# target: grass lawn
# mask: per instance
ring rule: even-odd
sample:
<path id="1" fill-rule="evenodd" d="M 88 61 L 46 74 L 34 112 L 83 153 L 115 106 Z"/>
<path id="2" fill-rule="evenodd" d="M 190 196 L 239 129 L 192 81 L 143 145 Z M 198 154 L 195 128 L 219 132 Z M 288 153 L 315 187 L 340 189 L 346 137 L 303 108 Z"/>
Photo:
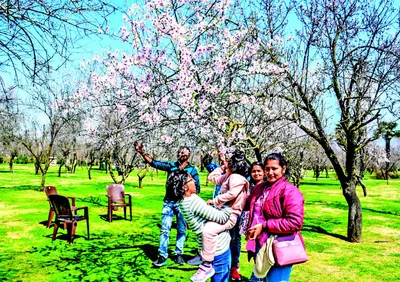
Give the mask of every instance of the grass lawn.
<path id="1" fill-rule="evenodd" d="M 56 241 L 51 240 L 52 230 L 45 227 L 49 209 L 45 194 L 37 190 L 40 184 L 40 176 L 34 175 L 33 165 L 16 165 L 14 174 L 8 171 L 8 164 L 0 164 L 0 281 L 188 281 L 197 268 L 187 265 L 179 266 L 169 259 L 167 267 L 156 269 L 151 267 L 151 262 L 156 259 L 158 246 L 162 204 L 166 176 L 164 172 L 146 176 L 143 189 L 139 189 L 136 173 L 132 173 L 125 186 L 125 190 L 133 196 L 133 221 L 123 220 L 123 210 L 116 211 L 113 223 L 109 223 L 106 218 L 107 210 L 106 185 L 111 183 L 111 178 L 104 171 L 92 170 L 92 180 L 88 180 L 86 167 L 78 167 L 76 173 L 57 177 L 57 166 L 52 167 L 47 177 L 46 184 L 56 186 L 59 194 L 76 197 L 77 206 L 89 206 L 91 240 L 85 240 L 87 236 L 85 222 L 78 222 L 75 242 L 72 246 L 67 243 L 64 230 L 60 229 Z M 304 264 L 294 266 L 290 281 L 400 281 L 400 180 L 391 180 L 388 186 L 385 181 L 370 179 L 364 181 L 368 188 L 368 197 L 362 197 L 362 190 L 358 190 L 363 209 L 363 242 L 359 244 L 352 244 L 345 241 L 347 226 L 347 205 L 342 195 L 338 181 L 334 179 L 319 178 L 318 182 L 308 176 L 303 181 L 300 188 L 305 197 L 305 220 L 302 233 L 305 240 L 310 261 Z M 245 282 L 250 276 L 253 264 L 248 262 L 242 239 L 241 273 Z M 196 250 L 195 235 L 188 230 L 188 237 L 185 247 L 185 259 L 192 257 Z M 202 196 L 204 200 L 211 197 L 213 189 L 212 183 L 205 187 L 206 174 L 201 172 Z M 174 228 L 171 233 L 170 252 L 174 250 L 176 232 Z"/>

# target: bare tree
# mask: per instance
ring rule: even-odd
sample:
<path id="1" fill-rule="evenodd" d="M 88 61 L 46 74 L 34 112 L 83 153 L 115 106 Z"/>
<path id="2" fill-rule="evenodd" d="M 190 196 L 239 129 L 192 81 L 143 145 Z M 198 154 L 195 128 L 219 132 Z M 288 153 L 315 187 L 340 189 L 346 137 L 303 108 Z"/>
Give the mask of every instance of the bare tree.
<path id="1" fill-rule="evenodd" d="M 48 73 L 50 69 L 56 70 L 66 62 L 71 55 L 70 50 L 79 48 L 80 39 L 107 32 L 108 26 L 108 18 L 118 8 L 113 4 L 102 1 L 93 1 L 89 0 L 77 1 L 64 0 L 60 1 L 44 1 L 12 0 L 0 2 L 0 69 L 7 72 L 13 72 L 16 78 L 18 73 L 22 73 L 34 81 L 38 79 L 40 73 Z"/>
<path id="2" fill-rule="evenodd" d="M 369 143 L 375 140 L 377 136 L 365 134 L 364 128 L 370 128 L 384 112 L 386 97 L 393 95 L 398 81 L 398 69 L 400 58 L 398 46 L 399 36 L 398 20 L 399 12 L 389 1 L 322 1 L 306 1 L 296 6 L 296 13 L 302 27 L 295 32 L 297 36 L 287 49 L 286 58 L 274 55 L 269 50 L 266 54 L 276 65 L 286 69 L 285 73 L 278 78 L 282 89 L 278 96 L 292 104 L 293 113 L 289 118 L 294 122 L 306 133 L 320 144 L 331 162 L 341 184 L 343 194 L 349 207 L 347 237 L 350 242 L 360 242 L 362 237 L 362 213 L 361 204 L 356 192 L 357 177 L 356 166 L 357 153 Z M 323 113 L 329 110 L 322 102 L 329 100 L 333 103 L 339 118 L 336 132 L 345 154 L 345 164 L 340 162 L 333 148 L 325 123 L 333 125 L 334 119 L 325 120 Z M 382 30 L 391 30 L 391 32 L 382 32 Z M 277 50 L 276 54 L 285 51 Z"/>
<path id="3" fill-rule="evenodd" d="M 50 78 L 47 87 L 41 86 L 36 86 L 29 91 L 30 99 L 27 104 L 27 108 L 41 118 L 38 120 L 25 120 L 25 130 L 17 135 L 19 140 L 26 149 L 30 152 L 34 159 L 36 172 L 41 174 L 41 190 L 45 185 L 46 175 L 50 166 L 56 144 L 65 132 L 63 128 L 68 128 L 71 124 L 80 122 L 80 110 L 68 99 L 70 91 L 67 86 L 66 90 L 61 86 L 52 84 Z"/>

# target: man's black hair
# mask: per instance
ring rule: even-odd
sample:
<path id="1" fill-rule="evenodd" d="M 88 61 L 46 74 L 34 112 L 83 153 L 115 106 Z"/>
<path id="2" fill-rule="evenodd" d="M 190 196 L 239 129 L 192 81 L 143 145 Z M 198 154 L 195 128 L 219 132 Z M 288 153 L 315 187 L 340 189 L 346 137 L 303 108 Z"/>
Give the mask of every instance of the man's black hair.
<path id="1" fill-rule="evenodd" d="M 191 151 L 189 147 L 185 146 L 180 146 L 178 152 L 179 152 L 183 149 L 187 149 L 189 152 L 190 155 Z"/>

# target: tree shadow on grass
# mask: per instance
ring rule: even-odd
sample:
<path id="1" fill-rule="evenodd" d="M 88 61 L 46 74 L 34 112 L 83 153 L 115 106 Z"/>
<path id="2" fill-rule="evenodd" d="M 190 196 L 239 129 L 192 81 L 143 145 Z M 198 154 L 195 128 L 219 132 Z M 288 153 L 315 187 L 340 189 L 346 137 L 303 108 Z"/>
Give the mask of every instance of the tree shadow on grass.
<path id="1" fill-rule="evenodd" d="M 302 231 L 309 232 L 318 233 L 330 236 L 342 240 L 347 241 L 347 237 L 343 235 L 339 234 L 336 234 L 328 231 L 319 226 L 314 225 L 304 224 L 302 230 Z"/>
<path id="2" fill-rule="evenodd" d="M 364 212 L 365 211 L 369 211 L 369 212 L 382 214 L 389 215 L 399 216 L 400 215 L 400 211 L 387 211 L 379 210 L 368 208 L 364 208 L 366 207 L 362 208 Z"/>
<path id="3" fill-rule="evenodd" d="M 344 210 L 348 210 L 348 206 L 346 204 L 337 202 L 331 202 L 319 200 L 315 201 L 307 201 L 306 204 L 309 205 L 317 204 L 323 206 L 327 208 L 337 209 Z M 390 210 L 384 211 L 386 210 L 381 210 L 373 209 L 365 207 L 362 207 L 362 210 L 365 211 L 369 211 L 369 212 L 382 214 L 393 215 L 397 216 L 400 215 L 400 212 L 399 212 L 395 210 Z"/>
<path id="4" fill-rule="evenodd" d="M 106 207 L 108 206 L 106 197 L 101 197 L 95 196 L 97 197 L 91 196 L 87 196 L 89 197 L 79 198 L 76 199 L 80 201 L 78 202 L 90 203 L 95 206 Z M 100 202 L 104 202 L 104 204 L 102 203 Z"/>
<path id="5" fill-rule="evenodd" d="M 27 190 L 40 191 L 40 185 L 21 185 L 19 186 L 8 187 L 4 189 L 15 191 L 25 191 Z"/>
<path id="6" fill-rule="evenodd" d="M 45 236 L 43 240 L 48 240 L 47 245 L 36 246 L 32 247 L 28 252 L 39 258 L 36 262 L 39 266 L 48 269 L 48 273 L 52 279 L 74 281 L 141 281 L 141 277 L 153 281 L 179 281 L 187 280 L 187 272 L 191 271 L 195 272 L 196 268 L 193 268 L 186 265 L 181 266 L 173 262 L 173 255 L 172 254 L 174 247 L 170 248 L 170 255 L 168 259 L 168 267 L 161 269 L 163 270 L 152 269 L 152 261 L 157 260 L 159 241 L 159 230 L 156 223 L 161 220 L 160 215 L 148 215 L 144 226 L 135 226 L 135 231 L 128 229 L 123 232 L 112 229 L 98 233 L 91 233 L 91 239 L 86 241 L 86 232 L 76 234 L 74 244 L 68 244 L 66 234 L 60 234 L 55 241 L 51 241 L 53 231 L 49 229 L 49 235 Z M 154 232 L 141 232 L 141 228 L 152 226 Z M 133 222 L 140 223 L 141 217 L 139 216 L 133 216 Z M 174 238 L 171 238 L 171 243 L 175 242 Z"/>
<path id="7" fill-rule="evenodd" d="M 68 242 L 68 235 L 66 234 L 61 234 L 57 233 L 59 234 L 57 235 L 55 240 L 59 240 Z M 82 238 L 87 239 L 87 235 L 83 235 L 75 234 L 74 237 L 74 242 L 77 239 Z M 50 234 L 48 235 L 43 236 L 46 238 L 52 239 L 52 234 Z"/>
<path id="8" fill-rule="evenodd" d="M 34 247 L 28 252 L 40 254 L 43 259 L 41 263 L 45 266 L 53 266 L 59 271 L 63 273 L 62 276 L 77 281 L 85 280 L 87 277 L 91 277 L 91 281 L 141 281 L 136 278 L 146 276 L 146 271 L 151 265 L 149 258 L 155 259 L 157 255 L 157 246 L 141 242 L 155 240 L 151 234 L 135 234 L 125 235 L 105 233 L 93 234 L 93 240 L 83 242 L 78 238 L 87 237 L 77 235 L 74 244 L 70 245 L 66 243 L 67 237 L 65 234 L 58 236 L 56 240 L 48 245 L 40 247 Z M 57 258 L 57 262 L 51 259 Z M 49 234 L 48 238 L 51 239 Z"/>
<path id="9" fill-rule="evenodd" d="M 125 219 L 123 215 L 120 215 L 113 213 L 112 217 L 112 221 L 116 221 L 123 220 L 129 221 L 129 211 L 127 211 L 127 218 Z M 98 216 L 104 221 L 109 222 L 108 214 L 102 214 Z"/>
<path id="10" fill-rule="evenodd" d="M 307 201 L 307 205 L 311 205 L 315 204 L 326 207 L 327 208 L 337 209 L 344 210 L 348 210 L 348 206 L 345 204 L 338 202 L 331 202 L 319 200 L 314 200 L 316 201 Z"/>
<path id="11" fill-rule="evenodd" d="M 340 184 L 336 183 L 327 183 L 315 182 L 301 181 L 301 185 L 316 186 L 335 186 L 339 188 L 340 188 Z"/>

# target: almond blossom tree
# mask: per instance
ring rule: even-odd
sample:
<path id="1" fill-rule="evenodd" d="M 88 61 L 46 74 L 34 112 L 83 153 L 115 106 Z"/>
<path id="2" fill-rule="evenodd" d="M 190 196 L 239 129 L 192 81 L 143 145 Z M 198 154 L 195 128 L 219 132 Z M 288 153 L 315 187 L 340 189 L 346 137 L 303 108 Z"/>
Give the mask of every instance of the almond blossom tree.
<path id="1" fill-rule="evenodd" d="M 41 73 L 48 73 L 50 69 L 57 70 L 70 58 L 72 49 L 77 48 L 80 40 L 90 36 L 105 32 L 108 27 L 108 18 L 118 7 L 114 4 L 98 1 L 85 0 L 75 1 L 42 1 L 11 0 L 0 2 L 0 70 L 17 77 L 22 74 L 30 79 L 38 81 Z"/>
<path id="2" fill-rule="evenodd" d="M 105 57 L 98 56 L 82 61 L 82 66 L 92 72 L 89 84 L 82 86 L 77 95 L 85 97 L 97 109 L 111 106 L 124 115 L 125 129 L 134 131 L 136 135 L 150 134 L 151 131 L 159 131 L 164 144 L 175 143 L 185 138 L 210 147 L 218 145 L 230 146 L 255 137 L 263 124 L 276 118 L 270 99 L 261 95 L 268 82 L 265 75 L 271 73 L 279 73 L 281 69 L 266 63 L 258 57 L 259 43 L 251 37 L 252 27 L 234 23 L 232 19 L 237 17 L 240 10 L 245 11 L 244 7 L 230 1 L 146 1 L 143 5 L 133 4 L 124 18 L 125 24 L 121 27 L 120 37 L 129 47 L 129 52 L 116 50 L 108 52 Z M 244 125 L 228 136 L 229 127 L 233 123 Z M 102 127 L 95 121 L 97 131 Z"/>

